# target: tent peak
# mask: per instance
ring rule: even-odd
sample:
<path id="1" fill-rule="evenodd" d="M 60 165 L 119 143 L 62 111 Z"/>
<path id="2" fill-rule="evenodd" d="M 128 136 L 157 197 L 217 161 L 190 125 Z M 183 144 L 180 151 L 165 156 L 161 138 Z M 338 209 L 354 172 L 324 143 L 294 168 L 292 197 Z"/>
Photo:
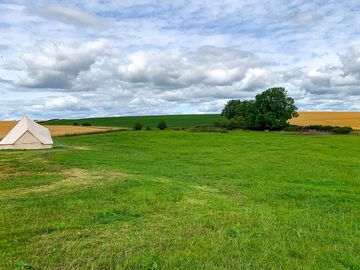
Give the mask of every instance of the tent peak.
<path id="1" fill-rule="evenodd" d="M 17 141 L 27 132 L 33 137 L 33 144 L 31 147 L 28 142 L 24 143 L 21 145 L 16 145 L 16 149 L 38 149 L 46 147 L 44 146 L 52 147 L 53 143 L 49 129 L 36 123 L 30 119 L 26 114 L 21 119 L 9 133 L 0 141 L 0 145 L 7 145 L 6 149 L 18 143 L 22 143 Z M 37 141 L 42 146 L 36 145 Z M 5 148 L 0 147 L 1 150 Z"/>

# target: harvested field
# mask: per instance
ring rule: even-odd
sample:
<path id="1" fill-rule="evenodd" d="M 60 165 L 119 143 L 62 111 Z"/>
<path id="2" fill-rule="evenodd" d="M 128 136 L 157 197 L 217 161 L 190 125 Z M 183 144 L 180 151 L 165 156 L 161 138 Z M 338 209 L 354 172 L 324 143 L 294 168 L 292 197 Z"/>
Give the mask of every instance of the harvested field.
<path id="1" fill-rule="evenodd" d="M 300 112 L 298 117 L 289 121 L 291 124 L 303 126 L 312 125 L 320 125 L 343 126 L 349 126 L 356 130 L 360 130 L 360 112 Z"/>
<path id="2" fill-rule="evenodd" d="M 86 134 L 97 133 L 113 131 L 118 130 L 122 130 L 122 128 L 109 127 L 91 126 L 90 127 L 84 126 L 67 126 L 57 125 L 54 125 L 50 126 L 45 126 L 50 129 L 52 136 L 57 137 L 62 136 L 75 135 Z"/>
<path id="3" fill-rule="evenodd" d="M 121 128 L 110 127 L 90 126 L 73 126 L 57 125 L 53 125 L 51 126 L 45 126 L 50 129 L 52 136 L 56 137 L 63 136 L 77 135 L 84 134 L 98 133 L 111 131 L 116 130 L 121 130 Z M 3 138 L 17 123 L 17 121 L 0 121 L 0 138 Z"/>

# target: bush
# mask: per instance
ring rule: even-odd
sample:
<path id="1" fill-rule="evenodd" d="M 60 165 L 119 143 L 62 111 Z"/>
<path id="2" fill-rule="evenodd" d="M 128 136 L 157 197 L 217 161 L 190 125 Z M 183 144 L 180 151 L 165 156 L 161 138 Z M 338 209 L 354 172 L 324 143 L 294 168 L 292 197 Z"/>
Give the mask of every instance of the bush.
<path id="1" fill-rule="evenodd" d="M 304 130 L 311 130 L 324 131 L 331 132 L 334 128 L 333 126 L 325 125 L 326 126 L 322 125 L 308 125 L 310 126 L 306 126 L 305 125 Z"/>
<path id="2" fill-rule="evenodd" d="M 141 123 L 135 123 L 133 127 L 135 131 L 136 130 L 142 130 L 143 124 Z"/>
<path id="3" fill-rule="evenodd" d="M 242 116 L 238 116 L 236 117 L 231 119 L 227 121 L 227 125 L 226 128 L 230 130 L 236 129 L 239 128 L 244 128 L 244 118 Z"/>
<path id="4" fill-rule="evenodd" d="M 166 121 L 161 120 L 158 124 L 158 126 L 157 127 L 161 130 L 163 130 L 167 128 L 167 126 L 165 122 Z"/>
<path id="5" fill-rule="evenodd" d="M 291 125 L 282 129 L 283 131 L 298 132 L 302 132 L 300 131 L 306 132 L 313 131 L 329 133 L 340 134 L 347 134 L 351 133 L 353 129 L 350 127 L 328 126 L 330 125 L 311 125 L 302 127 L 300 126 L 295 125 Z"/>
<path id="6" fill-rule="evenodd" d="M 290 125 L 282 129 L 282 131 L 293 132 L 300 132 L 302 129 L 303 128 L 297 125 Z"/>
<path id="7" fill-rule="evenodd" d="M 150 130 L 152 129 L 148 126 L 147 125 L 146 130 Z"/>
<path id="8" fill-rule="evenodd" d="M 92 124 L 87 122 L 80 124 L 83 126 L 92 126 Z"/>
<path id="9" fill-rule="evenodd" d="M 347 134 L 351 133 L 353 129 L 350 127 L 334 127 L 332 131 L 333 132 L 336 134 Z"/>
<path id="10" fill-rule="evenodd" d="M 216 122 L 212 125 L 215 127 L 227 128 L 228 126 L 228 121 L 230 120 L 226 120 L 221 122 Z"/>
<path id="11" fill-rule="evenodd" d="M 243 117 L 241 116 L 237 116 L 237 117 L 227 120 L 220 122 L 216 122 L 211 126 L 209 127 L 225 128 L 229 130 L 238 129 L 246 128 L 245 127 L 245 122 Z"/>
<path id="12" fill-rule="evenodd" d="M 79 126 L 79 125 L 76 121 L 75 123 L 74 121 L 73 126 Z"/>

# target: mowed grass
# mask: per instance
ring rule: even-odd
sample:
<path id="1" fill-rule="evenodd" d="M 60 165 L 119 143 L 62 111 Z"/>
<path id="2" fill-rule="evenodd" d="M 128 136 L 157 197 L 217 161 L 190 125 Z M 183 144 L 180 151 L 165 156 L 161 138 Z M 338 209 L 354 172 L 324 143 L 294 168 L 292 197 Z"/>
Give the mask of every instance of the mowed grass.
<path id="1" fill-rule="evenodd" d="M 43 151 L 2 151 L 0 158 L 0 269 L 360 269 L 360 135 L 308 136 L 271 132 L 253 132 L 207 133 L 183 131 L 126 131 L 113 133 L 56 138 L 57 148 Z"/>
<path id="2" fill-rule="evenodd" d="M 224 118 L 219 114 L 194 114 L 192 115 L 169 115 L 147 116 L 132 116 L 114 117 L 96 118 L 74 119 L 65 119 L 55 120 L 49 121 L 44 124 L 49 125 L 73 125 L 75 122 L 79 124 L 90 123 L 95 126 L 102 126 L 123 127 L 132 128 L 135 123 L 142 123 L 144 130 L 147 126 L 151 128 L 156 128 L 160 120 L 164 120 L 169 128 L 187 128 L 192 127 L 197 125 L 212 124 L 215 122 L 224 121 Z"/>

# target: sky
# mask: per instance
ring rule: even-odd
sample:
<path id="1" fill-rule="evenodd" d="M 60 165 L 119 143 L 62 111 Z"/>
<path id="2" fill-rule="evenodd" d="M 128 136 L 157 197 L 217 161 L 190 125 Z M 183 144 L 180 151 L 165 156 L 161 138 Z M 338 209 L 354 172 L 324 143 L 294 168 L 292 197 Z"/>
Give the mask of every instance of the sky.
<path id="1" fill-rule="evenodd" d="M 283 86 L 294 99 L 299 111 L 360 111 L 360 0 L 337 1 L 327 0 L 237 0 L 212 1 L 200 0 L 186 1 L 178 0 L 164 1 L 148 0 L 117 1 L 105 0 L 70 1 L 54 1 L 0 0 L 0 119 L 16 119 L 25 113 L 35 119 L 72 118 L 104 116 L 202 113 L 219 113 L 228 99 L 252 99 L 258 93 L 271 87 Z"/>

